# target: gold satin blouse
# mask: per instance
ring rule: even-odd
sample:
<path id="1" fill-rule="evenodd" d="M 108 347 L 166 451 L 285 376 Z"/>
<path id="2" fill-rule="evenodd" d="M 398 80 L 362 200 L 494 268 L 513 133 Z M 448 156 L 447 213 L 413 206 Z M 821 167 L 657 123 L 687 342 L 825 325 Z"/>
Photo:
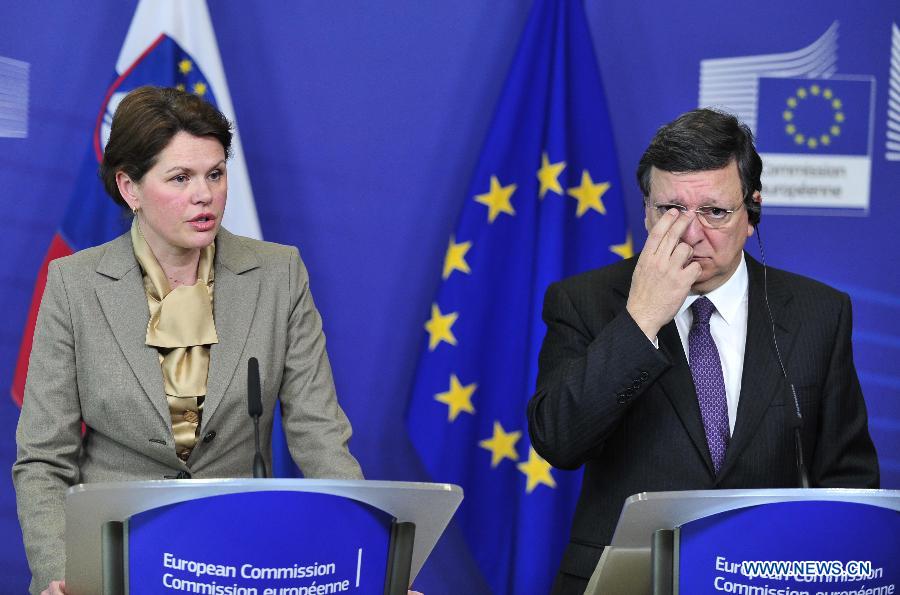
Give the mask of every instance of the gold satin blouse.
<path id="1" fill-rule="evenodd" d="M 180 286 L 171 290 L 165 274 L 142 234 L 135 217 L 131 229 L 131 238 L 136 258 L 143 272 L 143 280 L 150 313 L 145 343 L 156 348 L 158 352 L 171 419 L 177 456 L 186 462 L 197 441 L 208 377 L 210 345 L 218 342 L 213 314 L 214 268 L 215 244 L 211 244 L 202 250 L 199 260 L 196 283 L 191 286 Z"/>

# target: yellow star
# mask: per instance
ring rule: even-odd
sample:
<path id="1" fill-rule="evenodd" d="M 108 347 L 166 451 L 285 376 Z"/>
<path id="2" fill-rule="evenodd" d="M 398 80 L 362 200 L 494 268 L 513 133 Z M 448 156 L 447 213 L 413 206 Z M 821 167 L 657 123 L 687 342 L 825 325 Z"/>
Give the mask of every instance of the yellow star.
<path id="1" fill-rule="evenodd" d="M 191 61 L 187 59 L 182 59 L 178 64 L 179 71 L 183 74 L 187 74 L 191 71 L 193 66 Z"/>
<path id="2" fill-rule="evenodd" d="M 454 236 L 451 236 L 447 251 L 445 256 L 442 279 L 448 279 L 452 272 L 457 270 L 467 274 L 471 272 L 468 264 L 464 258 L 471 246 L 472 242 L 455 243 Z"/>
<path id="3" fill-rule="evenodd" d="M 553 488 L 557 487 L 551 473 L 551 465 L 548 463 L 537 454 L 533 447 L 529 447 L 529 458 L 527 462 L 518 464 L 517 467 L 527 478 L 526 493 L 531 493 L 539 484 L 543 484 Z"/>
<path id="4" fill-rule="evenodd" d="M 567 194 L 577 199 L 578 203 L 576 214 L 579 218 L 591 208 L 598 212 L 605 215 L 606 211 L 601 199 L 610 186 L 609 182 L 603 182 L 598 184 L 594 184 L 588 171 L 583 169 L 581 185 L 576 188 L 568 189 Z"/>
<path id="5" fill-rule="evenodd" d="M 185 85 L 180 83 L 176 85 L 176 88 L 180 91 L 185 91 Z"/>
<path id="6" fill-rule="evenodd" d="M 503 459 L 508 458 L 514 461 L 518 460 L 519 457 L 515 447 L 516 442 L 521 438 L 521 431 L 505 432 L 499 421 L 495 421 L 493 427 L 493 434 L 491 438 L 479 441 L 479 446 L 491 452 L 492 456 L 491 464 L 492 468 L 497 466 Z"/>
<path id="7" fill-rule="evenodd" d="M 610 246 L 609 250 L 624 259 L 631 258 L 633 255 L 633 246 L 632 235 L 629 230 L 626 235 L 626 239 L 624 243 L 612 245 Z"/>
<path id="8" fill-rule="evenodd" d="M 511 205 L 511 197 L 517 188 L 517 184 L 511 184 L 507 186 L 502 186 L 496 176 L 491 176 L 490 185 L 490 189 L 488 193 L 476 195 L 475 198 L 476 201 L 489 207 L 488 218 L 489 223 L 493 223 L 496 218 L 501 212 L 511 215 L 515 215 L 515 211 Z"/>
<path id="9" fill-rule="evenodd" d="M 445 315 L 441 313 L 437 304 L 435 302 L 432 306 L 431 318 L 425 324 L 425 328 L 429 334 L 429 350 L 432 351 L 443 341 L 455 346 L 457 341 L 452 331 L 452 327 L 458 317 L 458 313 L 454 312 Z"/>
<path id="10" fill-rule="evenodd" d="M 552 190 L 561 196 L 563 191 L 558 178 L 566 166 L 565 161 L 551 164 L 546 151 L 542 155 L 542 163 L 541 168 L 537 171 L 537 176 L 540 182 L 539 198 L 543 199 L 548 190 Z"/>
<path id="11" fill-rule="evenodd" d="M 477 388 L 477 384 L 475 383 L 463 386 L 455 374 L 451 374 L 450 379 L 450 389 L 446 392 L 435 394 L 435 400 L 448 405 L 448 421 L 452 423 L 461 412 L 465 412 L 470 414 L 474 414 L 475 410 L 472 404 L 471 399 L 472 395 Z"/>
<path id="12" fill-rule="evenodd" d="M 193 90 L 196 95 L 200 96 L 204 96 L 207 90 L 207 86 L 205 83 L 197 81 L 193 86 Z"/>

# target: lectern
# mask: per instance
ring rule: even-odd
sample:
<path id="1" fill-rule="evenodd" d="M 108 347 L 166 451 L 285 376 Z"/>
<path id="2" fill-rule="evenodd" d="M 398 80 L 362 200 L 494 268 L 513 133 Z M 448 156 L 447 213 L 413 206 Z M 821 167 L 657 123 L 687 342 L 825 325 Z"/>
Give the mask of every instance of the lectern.
<path id="1" fill-rule="evenodd" d="M 462 500 L 462 490 L 456 485 L 358 480 L 274 479 L 224 479 L 220 480 L 177 480 L 82 484 L 68 490 L 66 502 L 66 580 L 68 593 L 76 595 L 194 592 L 236 595 L 291 595 L 327 593 L 404 594 Z"/>
<path id="2" fill-rule="evenodd" d="M 610 546 L 606 547 L 585 591 L 586 595 L 604 594 L 643 595 L 718 593 L 743 593 L 755 595 L 785 595 L 847 593 L 873 595 L 900 593 L 900 490 L 814 489 L 773 489 L 769 490 L 721 490 L 643 493 L 630 497 L 626 502 Z"/>

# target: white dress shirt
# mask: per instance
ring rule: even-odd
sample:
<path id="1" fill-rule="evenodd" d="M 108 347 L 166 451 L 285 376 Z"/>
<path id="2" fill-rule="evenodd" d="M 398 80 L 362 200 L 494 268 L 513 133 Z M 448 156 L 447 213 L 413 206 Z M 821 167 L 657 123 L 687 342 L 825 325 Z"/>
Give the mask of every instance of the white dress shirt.
<path id="1" fill-rule="evenodd" d="M 739 400 L 746 343 L 748 311 L 748 276 L 745 258 L 742 256 L 739 266 L 728 280 L 721 286 L 705 295 L 716 306 L 710 320 L 710 330 L 721 360 L 726 394 L 730 433 L 733 434 Z M 690 363 L 688 337 L 693 321 L 693 313 L 690 307 L 701 295 L 692 293 L 686 299 L 674 319 L 677 327 L 685 354 Z"/>

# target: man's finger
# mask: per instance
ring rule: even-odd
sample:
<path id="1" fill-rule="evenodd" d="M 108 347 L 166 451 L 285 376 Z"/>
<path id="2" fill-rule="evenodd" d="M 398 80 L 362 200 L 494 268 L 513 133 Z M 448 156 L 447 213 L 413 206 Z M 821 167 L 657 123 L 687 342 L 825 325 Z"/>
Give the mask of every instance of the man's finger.
<path id="1" fill-rule="evenodd" d="M 652 254 L 657 253 L 660 245 L 667 233 L 669 229 L 675 222 L 680 214 L 677 209 L 669 209 L 651 229 L 647 240 L 646 245 Z"/>
<path id="2" fill-rule="evenodd" d="M 682 270 L 682 274 L 685 275 L 685 278 L 690 280 L 690 284 L 693 285 L 696 281 L 702 274 L 702 266 L 697 262 L 692 262 L 685 266 Z"/>
<path id="3" fill-rule="evenodd" d="M 692 256 L 693 254 L 693 248 L 688 244 L 684 242 L 679 242 L 672 252 L 672 258 L 673 262 L 683 268 Z"/>
<path id="4" fill-rule="evenodd" d="M 681 238 L 687 228 L 693 220 L 695 215 L 692 213 L 683 214 L 679 213 L 679 215 L 675 220 L 668 228 L 666 233 L 660 242 L 657 252 L 659 255 L 667 257 L 671 256 L 677 245 L 681 242 Z"/>

